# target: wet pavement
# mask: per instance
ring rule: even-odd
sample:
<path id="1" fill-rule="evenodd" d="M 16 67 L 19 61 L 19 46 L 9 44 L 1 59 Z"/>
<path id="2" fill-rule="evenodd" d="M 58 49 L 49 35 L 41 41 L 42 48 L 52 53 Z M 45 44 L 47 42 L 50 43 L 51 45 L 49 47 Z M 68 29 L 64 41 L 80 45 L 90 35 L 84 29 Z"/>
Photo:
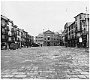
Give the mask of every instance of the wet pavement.
<path id="1" fill-rule="evenodd" d="M 28 78 L 33 79 L 89 79 L 89 52 L 86 52 L 85 49 L 71 48 L 67 48 L 59 46 L 52 46 L 48 47 L 40 47 L 24 48 L 16 50 L 2 50 L 1 53 L 1 78 L 4 79 L 30 79 Z"/>

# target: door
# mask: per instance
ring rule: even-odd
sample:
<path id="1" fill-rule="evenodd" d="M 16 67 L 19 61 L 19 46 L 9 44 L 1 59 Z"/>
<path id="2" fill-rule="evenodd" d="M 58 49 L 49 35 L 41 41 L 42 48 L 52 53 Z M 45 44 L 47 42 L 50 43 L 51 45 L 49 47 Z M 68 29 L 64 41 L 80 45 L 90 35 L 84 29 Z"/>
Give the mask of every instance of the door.
<path id="1" fill-rule="evenodd" d="M 50 46 L 50 42 L 47 42 L 47 46 Z"/>

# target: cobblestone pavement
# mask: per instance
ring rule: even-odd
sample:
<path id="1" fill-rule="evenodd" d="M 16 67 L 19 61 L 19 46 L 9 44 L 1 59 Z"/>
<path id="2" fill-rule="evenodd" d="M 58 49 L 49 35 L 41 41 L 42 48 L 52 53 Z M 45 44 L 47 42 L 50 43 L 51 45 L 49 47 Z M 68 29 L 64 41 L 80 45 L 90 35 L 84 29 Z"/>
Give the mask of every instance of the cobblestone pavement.
<path id="1" fill-rule="evenodd" d="M 54 46 L 49 47 L 40 47 L 24 48 L 16 50 L 2 50 L 1 53 L 1 78 L 4 79 L 30 79 L 28 78 L 34 79 L 38 78 L 39 79 L 89 79 L 89 53 L 84 51 L 86 50 L 85 49 L 69 48 L 62 47 L 58 46 L 53 47 Z"/>

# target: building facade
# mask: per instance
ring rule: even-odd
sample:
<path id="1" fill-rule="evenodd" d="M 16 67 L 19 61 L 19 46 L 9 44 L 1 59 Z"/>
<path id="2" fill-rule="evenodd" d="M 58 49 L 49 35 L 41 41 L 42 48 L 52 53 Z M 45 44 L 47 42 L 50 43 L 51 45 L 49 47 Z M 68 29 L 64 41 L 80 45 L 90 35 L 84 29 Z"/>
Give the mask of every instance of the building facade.
<path id="1" fill-rule="evenodd" d="M 65 46 L 65 29 L 62 33 L 62 46 Z"/>
<path id="2" fill-rule="evenodd" d="M 73 23 L 71 22 L 67 22 L 64 27 L 64 31 L 65 41 L 64 45 L 67 46 L 68 46 L 68 42 L 69 34 L 69 26 Z"/>
<path id="3" fill-rule="evenodd" d="M 8 22 L 8 18 L 6 18 L 6 17 L 1 15 L 1 46 L 2 50 L 3 48 L 7 49 L 7 44 L 8 46 L 7 42 L 8 44 L 8 27 L 7 26 Z M 5 45 L 5 46 L 4 47 L 4 45 Z"/>
<path id="4" fill-rule="evenodd" d="M 76 29 L 75 22 L 72 22 L 68 27 L 68 46 L 71 47 L 76 47 L 76 31 L 75 33 Z"/>
<path id="5" fill-rule="evenodd" d="M 35 37 L 35 43 L 39 45 L 39 46 L 43 46 L 43 41 L 44 37 L 43 34 L 39 34 L 39 35 Z"/>
<path id="6" fill-rule="evenodd" d="M 75 19 L 75 21 L 73 22 L 68 22 L 70 23 L 67 22 L 64 27 L 65 37 L 65 46 L 72 47 L 87 47 L 88 46 L 89 48 L 89 14 L 83 13 L 81 13 L 74 17 Z"/>
<path id="7" fill-rule="evenodd" d="M 76 34 L 77 38 L 76 36 L 77 40 L 77 46 L 80 47 L 89 47 L 89 14 L 83 13 L 81 13 L 74 17 L 75 19 L 76 30 Z M 80 37 L 82 40 L 82 42 L 79 41 Z"/>
<path id="8" fill-rule="evenodd" d="M 43 33 L 43 45 L 46 46 L 58 46 L 60 43 L 60 35 L 49 30 L 48 30 L 44 32 Z"/>
<path id="9" fill-rule="evenodd" d="M 1 49 L 10 49 L 14 47 L 15 49 L 20 48 L 25 46 L 29 47 L 27 46 L 31 46 L 31 44 L 32 44 L 34 39 L 32 38 L 35 38 L 27 33 L 29 32 L 27 32 L 22 29 L 18 28 L 18 26 L 16 25 L 14 25 L 13 21 L 12 21 L 4 16 L 2 14 L 1 17 Z"/>
<path id="10" fill-rule="evenodd" d="M 58 45 L 63 46 L 64 45 L 63 40 L 64 42 L 63 38 L 64 38 L 63 34 L 60 34 L 60 44 Z"/>

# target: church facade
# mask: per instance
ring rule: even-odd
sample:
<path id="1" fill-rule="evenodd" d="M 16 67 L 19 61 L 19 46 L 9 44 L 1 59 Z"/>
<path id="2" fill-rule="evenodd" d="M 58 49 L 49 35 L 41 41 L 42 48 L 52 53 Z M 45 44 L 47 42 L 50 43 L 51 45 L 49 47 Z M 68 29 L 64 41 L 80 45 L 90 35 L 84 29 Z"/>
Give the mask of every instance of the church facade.
<path id="1" fill-rule="evenodd" d="M 60 43 L 60 37 L 59 33 L 55 33 L 49 30 L 48 30 L 44 32 L 43 33 L 43 46 L 58 46 Z"/>

